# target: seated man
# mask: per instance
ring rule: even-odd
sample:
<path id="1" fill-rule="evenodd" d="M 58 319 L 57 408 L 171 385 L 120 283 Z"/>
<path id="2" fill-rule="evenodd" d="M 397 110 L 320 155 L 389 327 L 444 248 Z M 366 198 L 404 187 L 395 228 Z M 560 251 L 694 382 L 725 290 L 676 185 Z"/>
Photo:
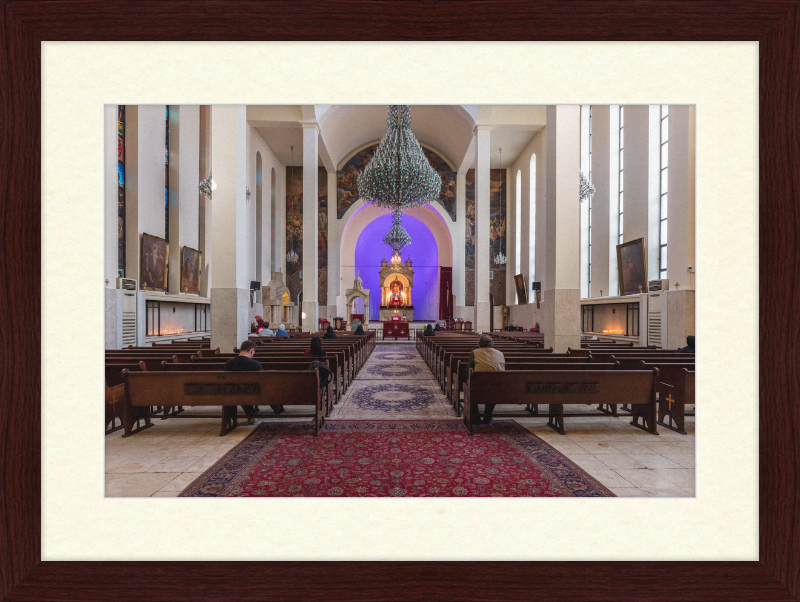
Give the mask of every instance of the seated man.
<path id="1" fill-rule="evenodd" d="M 274 335 L 278 338 L 289 338 L 289 334 L 288 333 L 285 329 L 285 325 L 280 323 L 279 328 L 279 330 Z"/>
<path id="2" fill-rule="evenodd" d="M 505 365 L 504 355 L 499 351 L 493 348 L 493 338 L 485 333 L 479 340 L 479 348 L 470 352 L 469 366 L 474 372 L 492 371 L 505 371 Z M 482 424 L 490 424 L 492 421 L 492 413 L 496 404 L 485 404 L 485 410 Z M 480 413 L 476 410 L 477 418 L 475 424 L 481 424 Z"/>
<path id="3" fill-rule="evenodd" d="M 224 367 L 224 371 L 262 371 L 263 367 L 260 362 L 254 359 L 255 351 L 258 345 L 253 341 L 247 340 L 241 343 L 238 356 L 227 361 Z M 242 408 L 248 417 L 247 424 L 253 424 L 258 413 L 258 406 L 242 405 Z M 284 410 L 283 405 L 270 405 L 276 415 L 280 415 Z"/>
<path id="4" fill-rule="evenodd" d="M 263 329 L 258 332 L 259 336 L 270 337 L 274 337 L 276 336 L 274 331 L 272 331 L 269 327 L 269 323 L 264 321 L 263 325 Z"/>

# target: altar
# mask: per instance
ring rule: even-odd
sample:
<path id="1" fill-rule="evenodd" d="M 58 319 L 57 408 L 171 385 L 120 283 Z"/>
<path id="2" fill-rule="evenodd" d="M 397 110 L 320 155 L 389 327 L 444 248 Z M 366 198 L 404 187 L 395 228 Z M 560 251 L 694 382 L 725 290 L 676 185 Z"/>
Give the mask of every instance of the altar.
<path id="1" fill-rule="evenodd" d="M 396 339 L 400 338 L 405 339 L 409 338 L 409 326 L 408 322 L 400 321 L 383 322 L 383 340 L 392 339 L 392 338 Z"/>
<path id="2" fill-rule="evenodd" d="M 381 261 L 379 275 L 381 286 L 381 293 L 379 309 L 379 321 L 386 322 L 393 320 L 400 320 L 406 324 L 414 319 L 412 298 L 413 280 L 414 273 L 410 258 L 403 264 L 399 253 L 393 253 L 390 264 L 385 258 Z"/>
<path id="3" fill-rule="evenodd" d="M 413 306 L 387 306 L 383 305 L 379 307 L 379 320 L 382 322 L 390 322 L 394 317 L 398 317 L 405 322 L 410 322 L 414 320 L 414 310 Z"/>

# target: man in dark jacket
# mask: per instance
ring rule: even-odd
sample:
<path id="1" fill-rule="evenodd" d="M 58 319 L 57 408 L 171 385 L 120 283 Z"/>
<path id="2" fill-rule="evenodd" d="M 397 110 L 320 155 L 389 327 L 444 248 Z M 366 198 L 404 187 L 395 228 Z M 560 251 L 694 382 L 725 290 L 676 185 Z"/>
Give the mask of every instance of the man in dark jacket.
<path id="1" fill-rule="evenodd" d="M 695 353 L 695 336 L 687 336 L 687 346 L 683 348 L 679 349 L 679 352 L 684 353 Z"/>
<path id="2" fill-rule="evenodd" d="M 241 343 L 238 356 L 227 361 L 224 367 L 224 371 L 262 371 L 263 367 L 260 362 L 254 359 L 255 351 L 258 345 L 253 341 L 247 340 Z M 241 405 L 242 409 L 248 417 L 247 423 L 252 425 L 255 421 L 255 417 L 258 413 L 258 407 L 250 405 Z M 284 410 L 283 405 L 270 405 L 276 415 L 280 415 Z"/>

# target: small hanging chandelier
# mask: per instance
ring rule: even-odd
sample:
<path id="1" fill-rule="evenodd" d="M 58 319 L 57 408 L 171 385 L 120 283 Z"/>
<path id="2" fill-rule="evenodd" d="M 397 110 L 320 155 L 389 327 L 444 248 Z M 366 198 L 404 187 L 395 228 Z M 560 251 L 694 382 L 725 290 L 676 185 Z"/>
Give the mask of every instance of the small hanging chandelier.
<path id="1" fill-rule="evenodd" d="M 580 172 L 580 202 L 590 198 L 594 194 L 596 189 L 592 183 L 591 183 L 581 170 Z"/>
<path id="2" fill-rule="evenodd" d="M 393 214 L 392 221 L 392 226 L 387 234 L 382 241 L 394 250 L 393 258 L 396 253 L 399 262 L 400 251 L 406 246 L 411 243 L 411 239 L 409 235 L 402 225 L 402 214 L 400 210 L 396 209 Z"/>
<path id="3" fill-rule="evenodd" d="M 199 188 L 200 193 L 206 195 L 211 201 L 212 197 L 212 192 L 216 189 L 217 185 L 212 176 L 212 172 L 210 169 L 209 173 L 204 180 L 200 181 Z"/>
<path id="4" fill-rule="evenodd" d="M 289 264 L 293 264 L 299 261 L 299 257 L 297 253 L 293 250 L 286 253 L 286 262 Z"/>
<path id="5" fill-rule="evenodd" d="M 439 199 L 442 184 L 440 175 L 432 168 L 421 147 L 411 130 L 410 105 L 390 105 L 387 121 L 388 128 L 370 162 L 357 179 L 359 195 L 366 203 L 398 210 L 420 207 Z"/>

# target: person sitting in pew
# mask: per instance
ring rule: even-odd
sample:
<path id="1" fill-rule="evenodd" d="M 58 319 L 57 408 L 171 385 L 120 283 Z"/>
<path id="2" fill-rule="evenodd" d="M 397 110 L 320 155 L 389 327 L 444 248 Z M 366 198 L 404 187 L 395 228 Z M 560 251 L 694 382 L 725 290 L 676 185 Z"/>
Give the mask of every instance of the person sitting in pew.
<path id="1" fill-rule="evenodd" d="M 493 340 L 491 336 L 484 334 L 479 341 L 479 348 L 470 352 L 469 364 L 469 368 L 476 372 L 484 372 L 505 371 L 505 359 L 503 353 L 493 348 Z M 496 404 L 485 404 L 485 409 L 482 424 L 491 424 L 492 420 L 492 414 Z M 476 410 L 476 425 L 481 423 L 480 413 Z"/>
<path id="2" fill-rule="evenodd" d="M 434 332 L 438 332 L 442 330 L 441 329 L 439 322 L 438 324 L 438 321 L 434 329 L 433 328 Z"/>
<path id="3" fill-rule="evenodd" d="M 280 323 L 279 328 L 279 330 L 274 335 L 278 338 L 289 338 L 289 334 L 288 333 L 285 329 L 285 325 Z"/>
<path id="4" fill-rule="evenodd" d="M 687 346 L 678 350 L 681 353 L 695 353 L 695 336 L 687 336 Z"/>
<path id="5" fill-rule="evenodd" d="M 435 336 L 435 334 L 431 325 L 432 324 L 428 324 L 424 330 L 422 334 L 424 335 L 422 336 Z"/>
<path id="6" fill-rule="evenodd" d="M 365 335 L 364 328 L 363 330 L 363 325 L 359 323 L 356 329 L 355 328 L 354 336 L 361 336 Z"/>
<path id="7" fill-rule="evenodd" d="M 319 337 L 312 337 L 310 343 L 310 348 L 304 352 L 306 356 L 321 358 L 322 357 L 326 357 L 326 352 L 322 349 L 321 340 Z"/>
<path id="8" fill-rule="evenodd" d="M 227 361 L 223 369 L 225 371 L 263 371 L 263 365 L 253 358 L 258 344 L 253 341 L 247 340 L 241 343 L 238 356 Z M 258 407 L 250 405 L 241 405 L 242 409 L 248 417 L 247 423 L 252 425 L 255 421 L 255 417 L 258 413 Z M 280 415 L 284 410 L 283 405 L 270 405 L 276 415 Z"/>
<path id="9" fill-rule="evenodd" d="M 263 328 L 258 332 L 259 336 L 270 337 L 274 337 L 276 336 L 275 332 L 270 329 L 269 327 L 269 323 L 268 322 L 264 322 L 263 324 Z"/>
<path id="10" fill-rule="evenodd" d="M 326 339 L 335 339 L 337 338 L 336 334 L 335 334 L 332 326 L 328 326 L 325 335 L 321 338 Z"/>

